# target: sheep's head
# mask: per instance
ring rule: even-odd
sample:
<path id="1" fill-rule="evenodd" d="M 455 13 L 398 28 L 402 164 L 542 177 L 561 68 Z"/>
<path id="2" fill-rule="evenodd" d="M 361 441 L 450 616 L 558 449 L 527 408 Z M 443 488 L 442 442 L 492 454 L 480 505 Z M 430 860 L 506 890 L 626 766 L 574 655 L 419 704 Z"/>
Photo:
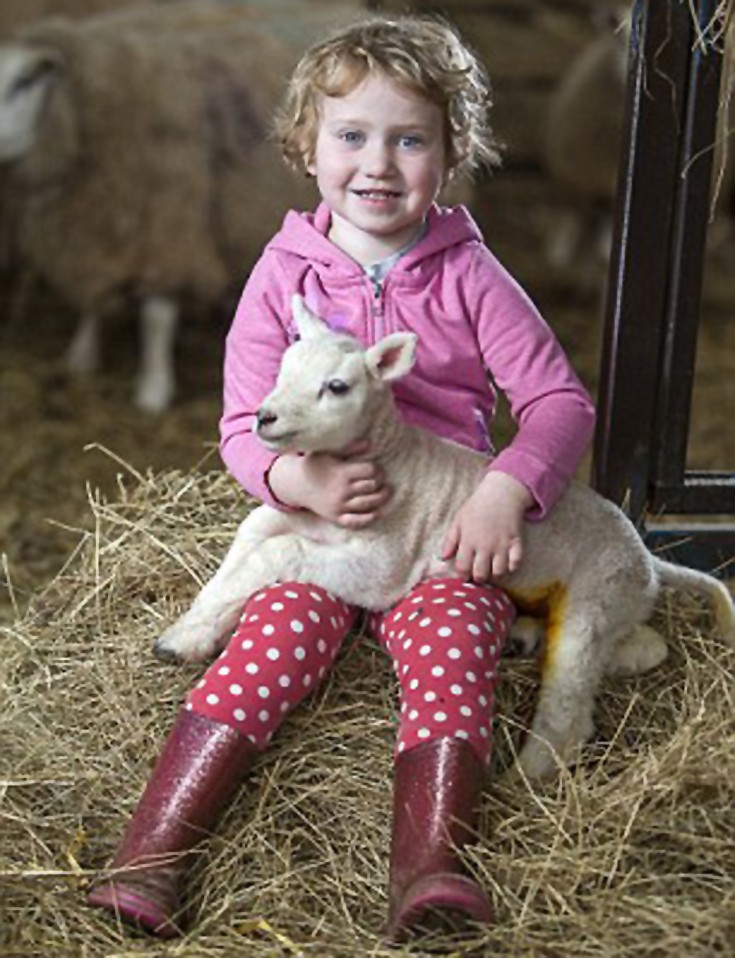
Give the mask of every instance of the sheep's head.
<path id="1" fill-rule="evenodd" d="M 293 298 L 294 315 L 300 338 L 287 349 L 283 357 L 276 387 L 264 401 L 256 416 L 256 433 L 263 443 L 272 451 L 340 451 L 366 434 L 378 408 L 386 399 L 390 382 L 406 374 L 414 363 L 416 336 L 411 333 L 393 333 L 366 350 L 351 336 L 336 333 L 309 311 L 299 296 Z"/>
<path id="2" fill-rule="evenodd" d="M 61 66 L 61 58 L 55 51 L 16 44 L 8 44 L 0 47 L 0 161 L 16 160 L 25 155 L 35 143 L 39 120 L 46 100 Z"/>

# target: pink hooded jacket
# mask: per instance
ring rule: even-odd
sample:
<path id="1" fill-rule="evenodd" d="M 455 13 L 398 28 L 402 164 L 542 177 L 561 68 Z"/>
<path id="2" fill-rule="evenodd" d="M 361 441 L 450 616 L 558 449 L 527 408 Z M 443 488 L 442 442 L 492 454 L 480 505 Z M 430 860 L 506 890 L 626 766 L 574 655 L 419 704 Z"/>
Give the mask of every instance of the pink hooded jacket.
<path id="1" fill-rule="evenodd" d="M 255 411 L 274 386 L 282 354 L 296 335 L 291 313 L 291 296 L 298 291 L 312 310 L 333 328 L 350 333 L 367 346 L 389 333 L 406 329 L 418 333 L 417 362 L 410 374 L 393 386 L 398 407 L 405 420 L 472 448 L 494 455 L 487 432 L 496 410 L 496 386 L 506 394 L 518 431 L 510 444 L 492 459 L 490 468 L 503 471 L 524 483 L 538 503 L 527 516 L 538 520 L 550 510 L 573 475 L 590 440 L 594 423 L 594 407 L 558 342 L 530 300 L 484 245 L 481 233 L 465 208 L 430 208 L 425 236 L 391 268 L 378 294 L 361 266 L 327 239 L 331 213 L 323 203 L 314 214 L 289 212 L 248 279 L 227 338 L 224 374 L 224 409 L 221 421 L 221 455 L 230 472 L 250 494 L 280 509 L 267 484 L 267 474 L 276 456 L 262 446 L 252 432 Z"/>

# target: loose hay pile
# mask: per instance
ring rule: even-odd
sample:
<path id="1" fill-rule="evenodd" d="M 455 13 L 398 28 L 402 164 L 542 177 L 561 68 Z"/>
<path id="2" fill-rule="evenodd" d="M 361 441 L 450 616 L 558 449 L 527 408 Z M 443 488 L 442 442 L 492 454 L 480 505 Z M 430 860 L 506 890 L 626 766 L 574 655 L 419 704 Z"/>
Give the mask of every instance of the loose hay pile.
<path id="1" fill-rule="evenodd" d="M 292 716 L 260 763 L 190 875 L 191 933 L 180 942 L 165 945 L 133 937 L 84 903 L 84 889 L 112 852 L 176 709 L 202 667 L 163 666 L 150 655 L 154 635 L 181 609 L 224 552 L 243 508 L 243 497 L 223 474 L 168 473 L 140 478 L 112 504 L 93 500 L 94 525 L 63 572 L 1 640 L 3 701 L 0 770 L 2 805 L 0 951 L 3 955 L 129 955 L 232 956 L 317 955 L 321 958 L 425 953 L 427 942 L 405 950 L 388 949 L 379 937 L 385 919 L 394 685 L 386 659 L 371 640 L 357 637 L 346 645 L 334 672 L 317 695 Z M 599 706 L 600 737 L 580 769 L 539 790 L 501 779 L 534 705 L 535 669 L 533 663 L 505 660 L 500 688 L 494 773 L 486 788 L 480 843 L 467 858 L 492 893 L 498 915 L 495 929 L 435 943 L 457 955 L 558 956 L 709 956 L 730 953 L 735 936 L 735 724 L 733 718 L 733 654 L 711 636 L 703 609 L 669 595 L 656 620 L 673 649 L 666 665 L 646 678 L 606 685 Z"/>

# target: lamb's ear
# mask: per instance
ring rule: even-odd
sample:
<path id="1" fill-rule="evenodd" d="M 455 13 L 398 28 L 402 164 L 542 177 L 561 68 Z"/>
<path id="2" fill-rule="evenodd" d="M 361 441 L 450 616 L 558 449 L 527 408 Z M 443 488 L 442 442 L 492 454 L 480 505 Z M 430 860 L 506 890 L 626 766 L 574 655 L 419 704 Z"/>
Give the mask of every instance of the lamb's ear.
<path id="1" fill-rule="evenodd" d="M 292 298 L 292 309 L 294 319 L 300 338 L 304 339 L 313 338 L 314 336 L 321 335 L 329 331 L 329 326 L 308 309 L 303 299 L 299 294 L 295 294 Z"/>
<path id="2" fill-rule="evenodd" d="M 365 360 L 367 368 L 375 377 L 387 382 L 397 379 L 408 373 L 414 364 L 417 341 L 418 337 L 413 333 L 394 333 L 387 336 L 366 351 Z"/>

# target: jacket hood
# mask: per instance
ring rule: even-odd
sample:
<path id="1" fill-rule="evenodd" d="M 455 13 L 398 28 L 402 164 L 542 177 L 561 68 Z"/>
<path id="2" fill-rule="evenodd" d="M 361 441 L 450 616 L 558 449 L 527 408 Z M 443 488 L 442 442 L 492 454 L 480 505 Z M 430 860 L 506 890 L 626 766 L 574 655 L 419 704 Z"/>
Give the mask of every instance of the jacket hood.
<path id="1" fill-rule="evenodd" d="M 321 203 L 313 213 L 292 211 L 287 214 L 280 230 L 269 243 L 266 249 L 280 251 L 350 273 L 362 273 L 362 267 L 327 238 L 331 214 L 326 204 Z M 433 204 L 427 215 L 427 230 L 424 236 L 393 268 L 402 271 L 409 271 L 424 260 L 453 246 L 470 242 L 482 242 L 482 234 L 465 207 L 461 206 L 449 208 Z"/>

